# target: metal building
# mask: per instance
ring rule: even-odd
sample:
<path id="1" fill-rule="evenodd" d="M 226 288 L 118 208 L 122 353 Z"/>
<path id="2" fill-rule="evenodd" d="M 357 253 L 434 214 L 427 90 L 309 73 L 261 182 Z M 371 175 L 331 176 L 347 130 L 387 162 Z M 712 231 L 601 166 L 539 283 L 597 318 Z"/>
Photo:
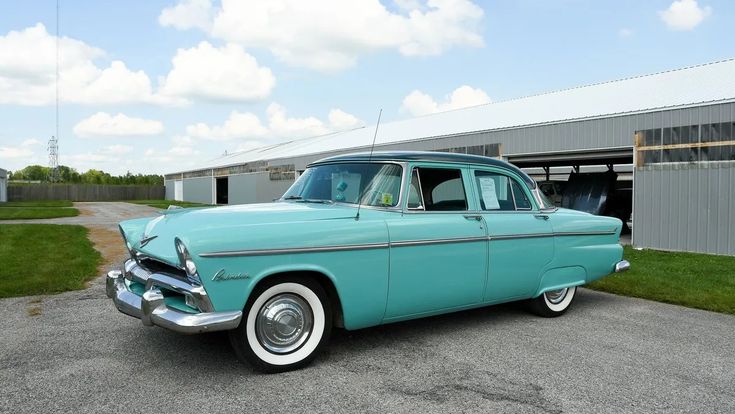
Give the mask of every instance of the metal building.
<path id="1" fill-rule="evenodd" d="M 735 96 L 735 58 L 686 68 L 558 91 L 388 123 L 380 124 L 375 150 L 431 150 L 470 153 L 502 158 L 547 179 L 558 172 L 595 168 L 608 168 L 633 179 L 633 244 L 638 247 L 735 255 Z M 374 126 L 297 140 L 228 155 L 203 164 L 198 169 L 166 174 L 166 198 L 207 203 L 232 204 L 270 201 L 283 193 L 308 163 L 327 156 L 369 149 L 373 136 Z"/>
<path id="2" fill-rule="evenodd" d="M 7 200 L 7 182 L 8 180 L 7 175 L 7 171 L 3 169 L 0 169 L 0 202 L 6 202 Z"/>

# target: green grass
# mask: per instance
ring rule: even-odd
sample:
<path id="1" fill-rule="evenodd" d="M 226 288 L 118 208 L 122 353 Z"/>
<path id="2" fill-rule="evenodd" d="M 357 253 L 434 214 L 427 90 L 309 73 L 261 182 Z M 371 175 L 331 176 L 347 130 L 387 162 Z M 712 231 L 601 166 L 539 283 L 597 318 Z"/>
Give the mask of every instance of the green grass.
<path id="1" fill-rule="evenodd" d="M 102 260 L 100 253 L 95 250 L 87 237 L 88 230 L 84 227 L 75 225 L 31 224 L 2 224 L 0 230 L 0 298 L 55 293 L 84 288 L 87 281 L 97 276 L 97 268 Z"/>
<path id="2" fill-rule="evenodd" d="M 182 207 L 206 207 L 211 205 L 199 203 L 189 202 L 184 201 L 164 200 L 129 200 L 128 203 L 147 205 L 156 208 L 165 209 L 169 207 L 169 205 L 174 205 Z"/>
<path id="3" fill-rule="evenodd" d="M 73 205 L 72 201 L 60 200 L 49 200 L 47 201 L 22 201 L 8 202 L 0 203 L 0 207 L 72 207 Z"/>
<path id="4" fill-rule="evenodd" d="M 42 207 L 5 207 L 0 209 L 0 220 L 38 219 L 42 219 L 66 217 L 71 217 L 79 215 L 79 211 L 75 208 L 55 207 L 44 208 Z"/>
<path id="5" fill-rule="evenodd" d="M 631 263 L 631 270 L 620 274 L 615 274 L 594 282 L 586 286 L 593 289 L 618 294 L 724 313 L 735 314 L 735 257 L 690 253 L 666 252 L 651 250 L 636 250 L 626 245 L 623 256 Z"/>

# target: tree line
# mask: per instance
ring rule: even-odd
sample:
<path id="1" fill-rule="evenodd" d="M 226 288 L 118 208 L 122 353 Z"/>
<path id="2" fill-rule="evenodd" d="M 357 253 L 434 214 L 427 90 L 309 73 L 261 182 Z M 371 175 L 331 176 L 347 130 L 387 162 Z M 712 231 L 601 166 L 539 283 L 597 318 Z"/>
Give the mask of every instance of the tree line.
<path id="1" fill-rule="evenodd" d="M 100 170 L 91 169 L 83 173 L 79 173 L 76 169 L 65 166 L 58 166 L 59 182 L 63 183 L 86 184 L 130 185 L 163 185 L 164 176 L 158 175 L 154 175 L 132 174 L 128 171 L 125 175 L 115 176 Z M 37 165 L 30 165 L 20 170 L 14 171 L 9 171 L 8 180 L 21 180 L 49 182 L 50 168 L 45 166 Z"/>

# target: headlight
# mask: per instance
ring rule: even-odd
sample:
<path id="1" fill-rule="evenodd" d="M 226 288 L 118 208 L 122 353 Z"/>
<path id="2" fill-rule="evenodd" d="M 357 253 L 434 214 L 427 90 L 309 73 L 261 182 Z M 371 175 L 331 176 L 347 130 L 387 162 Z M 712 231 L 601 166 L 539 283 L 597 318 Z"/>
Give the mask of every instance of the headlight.
<path id="1" fill-rule="evenodd" d="M 196 284 L 201 285 L 201 281 L 197 271 L 196 265 L 192 259 L 190 254 L 181 240 L 175 237 L 175 246 L 177 254 L 179 259 L 180 267 L 185 271 L 190 282 Z"/>

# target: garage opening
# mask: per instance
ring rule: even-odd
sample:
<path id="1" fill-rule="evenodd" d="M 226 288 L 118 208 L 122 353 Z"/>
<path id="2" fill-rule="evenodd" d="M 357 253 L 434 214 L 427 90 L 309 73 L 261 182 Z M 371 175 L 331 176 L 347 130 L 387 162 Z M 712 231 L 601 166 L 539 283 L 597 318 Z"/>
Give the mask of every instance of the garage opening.
<path id="1" fill-rule="evenodd" d="M 623 221 L 623 234 L 629 234 L 632 226 L 633 180 L 633 147 L 537 154 L 508 155 L 508 161 L 521 168 L 539 183 L 540 189 L 556 206 L 584 211 L 594 214 L 616 217 Z"/>
<path id="2" fill-rule="evenodd" d="M 216 204 L 220 205 L 221 204 L 228 204 L 228 190 L 229 186 L 228 177 L 220 177 L 216 179 Z"/>

